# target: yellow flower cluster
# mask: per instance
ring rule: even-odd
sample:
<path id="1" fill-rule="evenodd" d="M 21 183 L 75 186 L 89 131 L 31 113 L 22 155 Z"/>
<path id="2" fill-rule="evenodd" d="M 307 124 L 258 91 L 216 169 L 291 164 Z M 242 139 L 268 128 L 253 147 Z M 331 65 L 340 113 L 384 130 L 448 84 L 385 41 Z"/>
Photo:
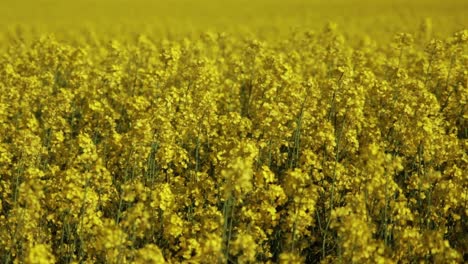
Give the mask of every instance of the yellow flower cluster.
<path id="1" fill-rule="evenodd" d="M 263 36 L 259 31 L 216 32 L 208 31 L 199 35 L 137 35 L 123 29 L 124 37 L 77 31 L 67 40 L 61 35 L 14 33 L 2 38 L 0 64 L 0 263 L 366 263 L 460 263 L 468 259 L 468 68 L 468 30 L 461 29 L 447 37 L 434 31 L 431 20 L 425 19 L 418 30 L 405 28 L 407 32 L 380 39 L 341 30 L 331 22 L 321 29 L 302 28 L 290 30 L 286 37 Z"/>

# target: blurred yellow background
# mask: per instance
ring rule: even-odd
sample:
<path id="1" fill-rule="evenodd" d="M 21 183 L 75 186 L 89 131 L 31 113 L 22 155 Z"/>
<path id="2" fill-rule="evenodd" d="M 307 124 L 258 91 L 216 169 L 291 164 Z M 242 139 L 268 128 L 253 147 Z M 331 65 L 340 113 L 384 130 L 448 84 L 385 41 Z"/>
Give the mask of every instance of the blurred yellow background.
<path id="1" fill-rule="evenodd" d="M 48 0 L 17 0 L 13 1 L 0 1 L 0 27 L 10 29 L 19 26 L 41 28 L 41 32 L 82 29 L 92 27 L 109 33 L 113 31 L 117 32 L 124 28 L 136 31 L 146 30 L 183 33 L 184 34 L 201 30 L 232 31 L 238 32 L 241 27 L 251 31 L 277 34 L 298 26 L 302 27 L 321 28 L 326 21 L 334 21 L 344 30 L 350 32 L 357 31 L 369 34 L 386 33 L 403 29 L 416 29 L 420 22 L 430 16 L 437 31 L 451 33 L 466 27 L 467 21 L 468 1 L 460 0 L 441 1 L 431 0 L 391 0 L 381 1 L 359 0 L 290 0 L 286 1 L 274 0 L 226 0 L 222 1 L 208 0 L 169 0 L 165 1 L 153 0 L 80 0 L 70 1 Z"/>

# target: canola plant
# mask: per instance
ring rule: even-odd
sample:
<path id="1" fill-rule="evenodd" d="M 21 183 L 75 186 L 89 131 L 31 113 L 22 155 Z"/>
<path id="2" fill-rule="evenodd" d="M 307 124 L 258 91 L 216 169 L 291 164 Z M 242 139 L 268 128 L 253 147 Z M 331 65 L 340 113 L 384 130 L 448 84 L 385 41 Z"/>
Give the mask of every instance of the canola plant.
<path id="1" fill-rule="evenodd" d="M 326 1 L 250 1 L 178 0 L 165 2 L 145 0 L 91 1 L 21 0 L 0 5 L 0 263 L 461 263 L 468 260 L 468 106 L 468 72 L 466 3 L 462 1 Z"/>

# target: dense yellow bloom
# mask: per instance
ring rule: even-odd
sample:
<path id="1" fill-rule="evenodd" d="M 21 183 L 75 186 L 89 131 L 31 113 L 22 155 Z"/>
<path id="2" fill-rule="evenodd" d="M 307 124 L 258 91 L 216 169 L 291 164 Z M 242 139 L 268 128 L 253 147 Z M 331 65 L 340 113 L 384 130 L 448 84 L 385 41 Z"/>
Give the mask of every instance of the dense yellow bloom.
<path id="1" fill-rule="evenodd" d="M 93 1 L 93 12 L 86 1 L 21 1 L 0 5 L 0 263 L 407 263 L 460 263 L 467 258 L 468 142 L 468 97 L 466 5 L 462 0 L 379 1 L 355 0 L 318 1 L 314 0 L 191 1 L 109 0 Z M 339 10 L 347 10 L 347 19 L 337 17 Z"/>
<path id="2" fill-rule="evenodd" d="M 153 245 L 149 244 L 151 245 L 146 245 L 145 247 L 138 250 L 137 253 L 137 257 L 133 260 L 137 263 L 155 263 L 153 264 L 165 263 L 165 260 L 161 251 L 157 246 Z"/>
<path id="3" fill-rule="evenodd" d="M 25 260 L 25 263 L 31 263 L 43 264 L 56 263 L 56 259 L 52 253 L 49 245 L 41 244 L 37 244 L 30 249 L 28 255 Z"/>

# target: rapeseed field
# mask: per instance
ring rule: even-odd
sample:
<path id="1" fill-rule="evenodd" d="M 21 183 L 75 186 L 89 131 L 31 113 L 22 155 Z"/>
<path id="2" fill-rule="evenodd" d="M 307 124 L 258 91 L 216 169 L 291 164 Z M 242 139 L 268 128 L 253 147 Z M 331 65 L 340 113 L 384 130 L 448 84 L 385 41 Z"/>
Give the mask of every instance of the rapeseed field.
<path id="1" fill-rule="evenodd" d="M 468 260 L 468 83 L 467 24 L 468 4 L 461 0 L 372 1 L 368 0 L 255 0 L 199 1 L 103 0 L 19 0 L 0 2 L 0 263 L 462 263 Z"/>

